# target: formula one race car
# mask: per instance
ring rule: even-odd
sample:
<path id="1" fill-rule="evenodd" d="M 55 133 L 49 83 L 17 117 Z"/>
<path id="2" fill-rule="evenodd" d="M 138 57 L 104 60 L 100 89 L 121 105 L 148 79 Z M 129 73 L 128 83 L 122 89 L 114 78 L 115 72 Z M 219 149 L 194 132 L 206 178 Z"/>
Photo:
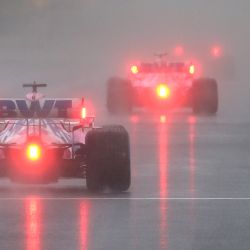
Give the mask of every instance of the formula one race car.
<path id="1" fill-rule="evenodd" d="M 128 133 L 123 126 L 117 125 L 98 127 L 94 127 L 94 117 L 87 116 L 83 99 L 44 99 L 42 94 L 37 92 L 37 87 L 45 87 L 47 84 L 38 84 L 34 82 L 33 84 L 24 84 L 23 87 L 32 87 L 33 91 L 26 95 L 26 99 L 0 99 L 0 118 L 2 119 L 0 137 L 0 171 L 1 177 L 7 177 L 16 182 L 42 184 L 56 182 L 60 177 L 73 178 L 86 178 L 87 188 L 93 191 L 101 191 L 105 186 L 115 191 L 126 191 L 130 185 L 130 162 L 129 139 Z"/>
<path id="2" fill-rule="evenodd" d="M 114 114 L 121 113 L 128 113 L 132 112 L 133 108 L 140 107 L 155 110 L 165 110 L 182 107 L 191 107 L 194 113 L 216 114 L 218 107 L 218 91 L 216 79 L 208 78 L 195 78 L 196 68 L 193 63 L 182 63 L 184 62 L 171 63 L 165 61 L 162 54 L 159 61 L 155 63 L 141 63 L 138 65 L 131 66 L 129 75 L 126 79 L 115 77 L 110 78 L 107 83 L 107 107 L 109 112 Z"/>

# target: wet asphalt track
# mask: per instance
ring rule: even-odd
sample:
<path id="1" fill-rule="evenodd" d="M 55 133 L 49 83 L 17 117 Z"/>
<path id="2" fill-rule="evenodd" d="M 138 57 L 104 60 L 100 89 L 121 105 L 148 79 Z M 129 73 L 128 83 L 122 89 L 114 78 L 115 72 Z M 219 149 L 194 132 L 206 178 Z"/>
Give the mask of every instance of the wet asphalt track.
<path id="1" fill-rule="evenodd" d="M 23 249 L 30 250 L 53 249 L 105 250 L 150 249 L 190 250 L 199 249 L 250 249 L 250 122 L 227 119 L 220 117 L 196 117 L 184 112 L 164 116 L 144 114 L 127 117 L 112 118 L 111 123 L 122 123 L 129 130 L 131 143 L 132 185 L 128 193 L 121 194 L 113 194 L 107 191 L 103 194 L 91 194 L 86 190 L 84 180 L 63 180 L 56 184 L 41 186 L 27 186 L 14 184 L 5 179 L 0 181 L 0 249 Z"/>

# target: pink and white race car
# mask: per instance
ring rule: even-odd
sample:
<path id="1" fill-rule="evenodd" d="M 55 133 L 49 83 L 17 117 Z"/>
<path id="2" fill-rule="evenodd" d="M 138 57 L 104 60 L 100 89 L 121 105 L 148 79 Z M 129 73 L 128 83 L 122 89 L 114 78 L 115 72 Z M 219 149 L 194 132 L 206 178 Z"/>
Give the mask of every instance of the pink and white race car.
<path id="1" fill-rule="evenodd" d="M 60 178 L 86 178 L 87 187 L 89 190 L 96 191 L 102 190 L 106 186 L 115 191 L 126 191 L 130 185 L 130 166 L 129 137 L 127 132 L 123 126 L 117 125 L 98 127 L 94 126 L 94 117 L 88 116 L 83 98 L 54 98 L 44 99 L 42 94 L 37 92 L 37 87 L 45 87 L 47 84 L 38 84 L 34 82 L 33 84 L 24 84 L 23 87 L 32 87 L 32 92 L 26 95 L 26 99 L 0 99 L 0 116 L 1 120 L 0 145 L 0 177 L 7 177 L 13 181 L 27 183 L 48 183 L 55 182 Z"/>

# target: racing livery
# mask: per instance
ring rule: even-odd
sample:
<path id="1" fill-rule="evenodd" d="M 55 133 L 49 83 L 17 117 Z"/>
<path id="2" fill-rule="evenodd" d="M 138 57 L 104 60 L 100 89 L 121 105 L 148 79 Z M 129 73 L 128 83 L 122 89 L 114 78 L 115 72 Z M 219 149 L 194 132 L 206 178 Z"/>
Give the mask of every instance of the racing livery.
<path id="1" fill-rule="evenodd" d="M 42 94 L 37 92 L 37 87 L 45 87 L 47 84 L 38 84 L 35 82 L 32 84 L 25 84 L 24 87 L 32 87 L 33 91 L 26 95 L 26 99 L 0 99 L 0 118 L 2 119 L 0 137 L 0 171 L 1 177 L 7 177 L 16 182 L 27 183 L 49 183 L 58 181 L 59 178 L 86 178 L 87 188 L 93 191 L 101 191 L 105 186 L 115 191 L 126 191 L 130 185 L 130 164 L 129 137 L 127 132 L 123 126 L 119 125 L 114 125 L 99 127 L 94 126 L 94 117 L 88 116 L 84 103 L 84 99 L 78 98 L 71 99 L 67 98 L 63 99 L 44 99 Z"/>
<path id="2" fill-rule="evenodd" d="M 132 65 L 127 78 L 113 77 L 108 80 L 107 85 L 107 108 L 110 113 L 128 113 L 132 112 L 133 108 L 139 107 L 156 110 L 165 110 L 182 107 L 191 107 L 194 113 L 199 113 L 216 114 L 218 107 L 218 91 L 216 79 L 208 78 L 196 78 L 196 66 L 191 62 L 166 62 L 164 58 L 165 54 L 160 54 L 158 62 L 150 63 L 141 63 L 136 65 Z"/>

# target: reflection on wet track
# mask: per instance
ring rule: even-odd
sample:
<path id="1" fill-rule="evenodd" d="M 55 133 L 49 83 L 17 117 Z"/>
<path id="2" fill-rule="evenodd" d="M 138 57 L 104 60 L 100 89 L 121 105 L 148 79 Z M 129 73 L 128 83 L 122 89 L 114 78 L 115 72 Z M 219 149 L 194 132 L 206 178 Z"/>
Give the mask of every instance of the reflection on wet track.
<path id="1" fill-rule="evenodd" d="M 42 223 L 41 212 L 41 201 L 37 198 L 33 197 L 35 198 L 27 198 L 25 201 L 26 222 L 26 235 L 27 245 L 26 249 L 29 250 L 38 250 L 42 249 L 41 244 L 41 227 Z"/>
<path id="2" fill-rule="evenodd" d="M 196 130 L 195 132 L 196 121 L 196 117 L 194 116 L 189 116 L 188 119 L 189 130 L 188 134 L 189 140 L 189 165 L 190 181 L 189 190 L 190 188 L 190 193 L 191 197 L 195 197 L 195 136 Z"/>
<path id="3" fill-rule="evenodd" d="M 0 235 L 1 249 L 24 249 L 31 250 L 54 249 L 77 249 L 81 250 L 104 249 L 171 249 L 248 249 L 250 243 L 249 236 L 250 200 L 237 200 L 233 198 L 249 198 L 250 180 L 249 150 L 250 146 L 250 123 L 239 124 L 212 117 L 197 117 L 185 114 L 154 115 L 134 115 L 130 117 L 110 117 L 109 123 L 122 123 L 129 130 L 131 147 L 132 185 L 129 192 L 121 194 L 107 192 L 100 194 L 94 194 L 87 191 L 83 180 L 61 180 L 57 184 L 29 186 L 15 184 L 5 179 L 0 181 L 0 214 L 1 218 Z M 220 198 L 231 198 L 226 200 Z"/>
<path id="4" fill-rule="evenodd" d="M 80 250 L 87 250 L 88 248 L 88 241 L 89 233 L 88 235 L 89 227 L 90 209 L 90 205 L 88 201 L 81 201 L 80 206 L 80 231 L 79 229 L 80 235 Z"/>
<path id="5" fill-rule="evenodd" d="M 159 188 L 160 198 L 167 198 L 168 196 L 168 163 L 169 165 L 168 158 L 168 125 L 166 116 L 160 116 L 160 121 L 158 129 L 158 141 L 159 141 L 158 145 L 159 159 Z M 166 249 L 167 247 L 168 236 L 167 233 L 167 219 L 168 207 L 167 200 L 165 199 L 161 199 L 160 202 L 160 245 L 161 249 Z"/>

